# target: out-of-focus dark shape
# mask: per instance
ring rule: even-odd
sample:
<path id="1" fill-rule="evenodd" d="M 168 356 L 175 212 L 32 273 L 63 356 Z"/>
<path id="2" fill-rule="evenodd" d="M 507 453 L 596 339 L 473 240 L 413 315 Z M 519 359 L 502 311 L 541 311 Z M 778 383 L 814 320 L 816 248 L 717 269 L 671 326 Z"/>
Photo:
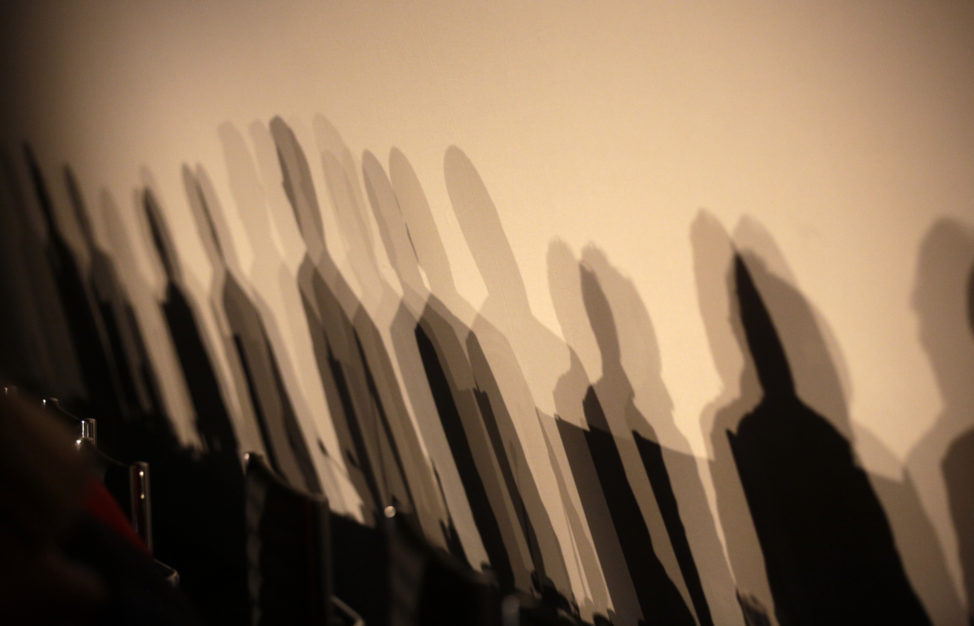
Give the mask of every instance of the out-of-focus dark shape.
<path id="1" fill-rule="evenodd" d="M 275 474 L 260 454 L 247 454 L 246 458 L 245 481 L 246 504 L 248 572 L 251 624 L 271 626 L 281 624 L 330 624 L 332 584 L 328 502 L 324 497 L 296 490 Z"/>

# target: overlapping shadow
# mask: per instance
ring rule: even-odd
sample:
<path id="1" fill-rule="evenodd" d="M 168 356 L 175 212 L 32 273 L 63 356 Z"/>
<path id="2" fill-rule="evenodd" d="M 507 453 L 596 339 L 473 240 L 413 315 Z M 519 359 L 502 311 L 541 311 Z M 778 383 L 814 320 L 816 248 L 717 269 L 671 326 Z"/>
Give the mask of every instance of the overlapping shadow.
<path id="1" fill-rule="evenodd" d="M 616 577 L 610 591 L 621 600 L 633 592 L 640 612 L 647 623 L 695 623 L 693 615 L 657 555 L 659 536 L 656 547 L 634 491 L 633 478 L 620 452 L 619 428 L 628 435 L 629 429 L 627 411 L 635 411 L 632 401 L 632 391 L 621 365 L 619 337 L 608 300 L 593 270 L 583 263 L 580 270 L 581 297 L 585 315 L 598 345 L 602 364 L 602 375 L 586 389 L 581 403 L 587 427 L 569 437 L 576 444 L 569 458 L 579 470 L 590 463 L 597 479 L 597 494 L 586 494 L 586 500 L 594 504 L 602 500 L 612 524 L 614 539 L 605 527 L 592 526 L 593 535 L 598 533 L 600 554 L 603 545 L 611 555 L 617 541 L 629 580 L 620 580 L 618 571 L 608 575 Z M 625 623 L 635 619 L 634 607 L 618 602 L 616 608 L 618 619 Z M 669 488 L 668 477 L 666 486 L 654 484 L 653 489 L 665 494 Z M 709 620 L 709 611 L 704 600 L 702 620 Z M 563 431 L 572 432 L 573 427 L 566 422 L 560 422 Z M 589 513 L 589 519 L 601 517 L 599 509 Z M 586 478 L 579 474 L 575 479 L 581 483 Z M 564 311 L 560 316 L 568 318 L 569 312 Z M 578 450 L 583 439 L 585 450 Z M 695 570 L 690 556 L 690 566 Z"/>
<path id="2" fill-rule="evenodd" d="M 641 615 L 648 623 L 695 623 L 692 615 L 657 557 L 652 540 L 618 448 L 618 440 L 610 428 L 595 385 L 600 384 L 605 392 L 605 371 L 598 383 L 592 383 L 578 354 L 572 349 L 572 364 L 556 385 L 555 398 L 559 413 L 558 425 L 587 516 L 597 555 L 601 561 L 613 608 L 610 614 L 615 623 L 635 623 Z M 591 269 L 578 263 L 566 245 L 556 242 L 549 247 L 549 282 L 559 322 L 569 344 L 589 353 L 587 360 L 592 361 L 592 343 L 605 367 L 612 368 L 619 346 L 612 339 L 615 329 L 607 301 Z"/>
<path id="3" fill-rule="evenodd" d="M 255 301 L 265 320 L 273 348 L 279 359 L 284 380 L 309 443 L 316 441 L 309 449 L 333 507 L 360 519 L 360 497 L 347 478 L 347 469 L 330 413 L 329 403 L 318 373 L 317 358 L 308 331 L 307 318 L 297 277 L 297 263 L 306 247 L 293 216 L 293 212 L 284 187 L 279 153 L 269 126 L 259 120 L 248 124 L 248 134 L 259 178 L 251 189 L 258 193 L 252 216 L 242 220 L 254 256 L 248 275 L 254 288 Z"/>
<path id="4" fill-rule="evenodd" d="M 17 202 L 23 213 L 10 212 L 10 234 L 31 245 L 31 252 L 17 244 L 23 254 L 20 270 L 33 286 L 16 307 L 37 307 L 36 315 L 48 338 L 33 348 L 53 350 L 55 379 L 41 382 L 40 392 L 61 395 L 71 388 L 71 375 L 76 347 L 84 346 L 81 368 L 91 367 L 105 375 L 95 393 L 116 395 L 111 399 L 95 397 L 91 392 L 66 394 L 72 409 L 99 420 L 99 448 L 120 459 L 148 461 L 153 471 L 152 486 L 154 555 L 167 562 L 179 564 L 183 590 L 192 597 L 199 611 L 208 618 L 240 623 L 244 621 L 242 526 L 231 474 L 241 472 L 233 451 L 227 451 L 222 462 L 183 446 L 165 413 L 158 389 L 156 371 L 143 340 L 144 334 L 119 268 L 126 265 L 131 279 L 135 262 L 117 208 L 106 191 L 102 196 L 100 216 L 112 245 L 110 251 L 96 240 L 93 216 L 69 168 L 65 172 L 69 210 L 55 212 L 41 170 L 30 156 L 28 161 L 41 210 L 36 217 L 28 201 Z M 82 246 L 80 253 L 69 246 L 63 229 L 75 230 L 73 238 Z M 40 238 L 29 220 L 40 221 L 44 235 Z M 181 377 L 178 369 L 165 375 Z"/>
<path id="5" fill-rule="evenodd" d="M 694 268 L 698 300 L 715 367 L 722 382 L 721 394 L 704 408 L 700 428 L 710 436 L 711 475 L 715 492 L 717 508 L 726 548 L 745 622 L 750 625 L 769 624 L 768 613 L 773 613 L 773 600 L 762 562 L 755 556 L 762 553 L 725 432 L 735 430 L 741 417 L 758 403 L 760 390 L 752 367 L 747 366 L 741 322 L 734 299 L 733 283 L 728 281 L 727 272 L 732 263 L 735 253 L 728 234 L 712 215 L 702 211 L 693 222 L 690 235 L 694 258 Z"/>
<path id="6" fill-rule="evenodd" d="M 892 454 L 877 437 L 864 428 L 852 426 L 846 401 L 847 381 L 842 353 L 826 321 L 793 285 L 794 281 L 782 254 L 767 231 L 753 219 L 744 217 L 735 229 L 735 240 L 768 309 L 775 311 L 776 332 L 781 341 L 795 384 L 795 395 L 856 448 L 875 458 L 892 459 Z M 962 620 L 963 611 L 946 567 L 944 556 L 930 520 L 925 513 L 913 481 L 909 474 L 899 477 L 875 473 L 867 476 L 889 522 L 898 554 L 910 585 L 916 592 L 934 623 L 955 623 Z"/>
<path id="7" fill-rule="evenodd" d="M 151 188 L 145 187 L 142 192 L 142 209 L 155 249 L 165 273 L 166 281 L 163 301 L 161 305 L 186 383 L 196 413 L 195 426 L 207 451 L 213 454 L 228 456 L 235 459 L 238 455 L 238 443 L 229 414 L 221 396 L 221 389 L 193 307 L 188 297 L 178 256 L 161 208 Z"/>
<path id="8" fill-rule="evenodd" d="M 444 319 L 433 312 L 438 301 L 429 291 L 422 278 L 411 230 L 407 228 L 403 212 L 418 203 L 422 209 L 413 209 L 429 216 L 424 194 L 409 165 L 401 153 L 393 149 L 390 161 L 392 180 L 385 174 L 377 160 L 368 152 L 363 160 L 363 168 L 374 215 L 390 262 L 402 288 L 403 296 L 390 325 L 391 341 L 403 378 L 405 390 L 418 417 L 418 426 L 431 460 L 437 486 L 448 511 L 449 527 L 444 529 L 450 550 L 457 556 L 478 567 L 489 566 L 491 559 L 486 551 L 455 459 L 442 422 L 438 401 L 447 403 L 451 415 L 458 413 L 453 403 L 456 391 L 435 399 L 431 387 L 433 383 L 427 375 L 420 344 L 432 346 L 427 321 L 433 315 L 442 324 Z M 487 534 L 497 534 L 496 520 L 492 527 Z M 467 474 L 475 483 L 480 479 L 474 474 Z M 470 462 L 468 450 L 463 456 L 465 461 Z M 440 419 L 426 418 L 436 414 Z"/>
<path id="9" fill-rule="evenodd" d="M 771 314 L 755 284 L 772 281 L 771 275 L 755 281 L 752 274 L 766 272 L 759 259 L 735 255 L 726 275 L 735 305 L 730 316 L 740 324 L 740 349 L 744 354 L 744 381 L 756 381 L 760 399 L 755 407 L 741 417 L 735 428 L 726 421 L 715 423 L 714 442 L 725 433 L 757 535 L 778 620 L 786 624 L 853 623 L 928 623 L 926 615 L 907 579 L 895 547 L 888 522 L 865 472 L 856 464 L 850 444 L 833 425 L 798 398 L 788 359 Z M 801 296 L 783 282 L 777 288 L 792 290 L 794 299 Z M 715 476 L 718 489 L 728 486 Z M 734 416 L 725 412 L 721 417 L 730 421 Z"/>
<path id="10" fill-rule="evenodd" d="M 381 509 L 388 505 L 413 509 L 413 503 L 384 413 L 379 411 L 374 388 L 374 380 L 366 370 L 353 322 L 346 308 L 356 299 L 327 252 L 320 211 L 306 158 L 292 132 L 280 118 L 275 118 L 270 125 L 283 177 L 283 187 L 308 252 L 302 262 L 298 272 L 298 283 L 321 379 L 336 425 L 336 431 L 351 478 L 362 499 L 365 518 L 374 523 L 381 514 Z M 336 294 L 335 283 L 343 295 Z"/>
<path id="11" fill-rule="evenodd" d="M 417 450 L 415 454 L 430 454 L 431 447 L 436 453 L 429 471 L 436 471 L 436 467 L 444 467 L 455 476 L 456 468 L 449 457 L 449 448 L 439 421 L 427 417 L 436 413 L 436 406 L 423 375 L 423 362 L 415 337 L 415 330 L 428 300 L 428 295 L 419 272 L 419 268 L 392 184 L 378 160 L 367 151 L 363 157 L 363 172 L 367 193 L 383 244 L 403 291 L 402 298 L 395 297 L 398 305 L 388 318 L 389 342 L 394 351 L 408 396 L 413 407 L 417 433 L 423 437 L 425 451 Z M 454 500 L 465 526 L 466 540 L 462 540 L 451 515 L 440 522 L 447 545 L 455 555 L 478 565 L 485 560 L 486 555 L 473 526 L 468 502 L 462 494 Z M 432 481 L 423 483 L 432 491 L 428 498 L 436 497 L 435 504 L 444 508 L 447 502 L 439 473 L 431 476 Z M 466 554 L 464 542 L 473 550 L 471 556 Z"/>
<path id="12" fill-rule="evenodd" d="M 782 254 L 767 231 L 757 221 L 744 217 L 735 229 L 734 236 L 744 258 L 754 260 L 749 264 L 756 285 L 769 309 L 775 311 L 775 321 L 795 384 L 795 394 L 865 455 L 900 464 L 876 436 L 861 426 L 852 426 L 846 401 L 846 390 L 849 386 L 842 353 L 827 323 L 792 285 L 794 281 Z M 897 550 L 910 584 L 916 592 L 933 623 L 957 623 L 963 620 L 963 609 L 945 564 L 946 560 L 932 524 L 925 511 L 913 479 L 908 473 L 899 476 L 874 473 L 869 475 L 869 480 L 889 521 Z"/>
<path id="13" fill-rule="evenodd" d="M 410 276 L 403 282 L 406 293 L 421 293 L 417 276 L 420 268 L 426 273 L 431 289 L 411 331 L 397 343 L 397 351 L 402 354 L 417 351 L 426 380 L 416 384 L 418 393 L 430 393 L 457 475 L 455 479 L 448 464 L 441 469 L 440 477 L 448 491 L 460 483 L 466 496 L 453 511 L 456 517 L 465 516 L 469 506 L 470 518 L 466 531 L 470 534 L 470 522 L 475 526 L 480 541 L 465 540 L 464 545 L 467 558 L 477 565 L 479 543 L 502 589 L 530 588 L 531 561 L 496 459 L 477 399 L 473 372 L 464 343 L 470 329 L 445 305 L 444 298 L 459 302 L 449 263 L 424 194 L 412 168 L 400 151 L 393 151 L 390 160 L 390 175 L 415 259 L 403 254 L 395 254 L 395 266 L 401 277 Z M 393 223 L 394 213 L 386 211 L 383 220 L 387 226 Z M 414 296 L 409 294 L 407 303 L 414 302 Z"/>
<path id="14" fill-rule="evenodd" d="M 959 542 L 959 551 L 962 565 L 967 603 L 971 622 L 974 623 L 974 537 L 974 473 L 972 462 L 974 458 L 974 428 L 969 428 L 954 440 L 942 462 L 941 466 L 947 488 L 952 519 Z M 974 330 L 974 267 L 972 269 L 968 283 L 968 306 L 971 329 Z"/>
<path id="15" fill-rule="evenodd" d="M 444 172 L 453 210 L 489 294 L 475 317 L 466 344 L 478 390 L 478 398 L 510 493 L 521 498 L 517 504 L 521 525 L 531 549 L 541 588 L 549 587 L 568 594 L 576 582 L 581 586 L 576 544 L 579 539 L 571 535 L 568 510 L 573 504 L 565 499 L 564 486 L 571 472 L 551 450 L 564 447 L 553 417 L 554 408 L 551 394 L 563 368 L 569 364 L 566 345 L 533 316 L 520 272 L 486 186 L 468 157 L 459 148 L 449 147 L 444 159 Z"/>
<path id="16" fill-rule="evenodd" d="M 35 193 L 36 205 L 40 210 L 45 229 L 44 252 L 51 269 L 65 314 L 64 318 L 74 346 L 87 396 L 83 409 L 120 429 L 125 425 L 121 419 L 126 413 L 122 398 L 117 366 L 114 362 L 101 316 L 82 270 L 61 229 L 76 226 L 65 221 L 59 222 L 45 178 L 31 150 L 27 145 L 25 153 Z M 118 430 L 104 429 L 107 433 L 100 443 L 108 454 L 118 454 Z"/>
<path id="17" fill-rule="evenodd" d="M 602 377 L 595 387 L 603 407 L 612 407 L 612 431 L 630 446 L 634 443 L 650 486 L 654 504 L 658 507 L 666 535 L 672 547 L 689 599 L 700 624 L 712 623 L 711 611 L 729 620 L 734 613 L 733 581 L 718 536 L 715 522 L 700 477 L 697 460 L 690 450 L 689 444 L 676 425 L 672 413 L 672 402 L 662 379 L 659 349 L 651 319 L 633 283 L 612 266 L 600 250 L 590 246 L 583 251 L 583 264 L 592 274 L 592 279 L 581 284 L 601 288 L 609 307 L 609 318 L 591 318 L 602 357 Z"/>
<path id="18" fill-rule="evenodd" d="M 944 405 L 934 424 L 913 449 L 907 459 L 910 473 L 932 509 L 952 522 L 967 608 L 967 619 L 974 623 L 974 486 L 974 397 L 970 384 L 974 377 L 974 347 L 971 336 L 974 331 L 974 226 L 942 218 L 930 227 L 921 245 L 915 282 L 913 304 L 919 319 L 919 337 L 929 358 Z"/>
<path id="19" fill-rule="evenodd" d="M 223 306 L 248 388 L 269 459 L 276 469 L 292 483 L 315 493 L 321 493 L 321 487 L 291 401 L 284 386 L 280 370 L 263 321 L 257 308 L 237 277 L 227 270 L 227 256 L 212 259 L 217 272 L 224 273 L 223 292 Z M 235 199 L 242 214 L 261 210 L 252 206 L 256 196 L 248 186 L 255 184 L 257 179 L 249 153 L 242 137 L 230 126 L 224 124 L 219 130 Z M 198 226 L 215 244 L 206 248 L 221 255 L 232 246 L 228 233 L 215 230 L 216 223 L 211 216 Z M 213 209 L 208 204 L 202 204 L 206 210 Z"/>
<path id="20" fill-rule="evenodd" d="M 846 391 L 849 387 L 848 376 L 842 353 L 827 323 L 794 287 L 787 263 L 768 232 L 757 221 L 744 217 L 735 229 L 735 239 L 745 259 L 760 259 L 749 264 L 756 285 L 770 310 L 774 310 L 777 329 L 791 369 L 797 396 L 864 454 L 899 463 L 877 437 L 861 426 L 852 426 L 846 402 Z M 909 581 L 934 623 L 956 623 L 963 620 L 963 609 L 946 566 L 946 560 L 932 523 L 925 511 L 912 475 L 905 473 L 900 477 L 877 473 L 869 475 L 869 480 L 889 521 L 898 554 Z"/>
<path id="21" fill-rule="evenodd" d="M 357 414 L 370 411 L 361 391 L 353 394 L 352 387 L 364 390 L 364 383 L 356 386 L 349 379 L 361 373 L 358 367 L 359 359 L 349 337 L 351 322 L 337 297 L 326 281 L 325 275 L 330 270 L 337 273 L 337 267 L 319 269 L 320 259 L 325 255 L 323 229 L 314 202 L 313 188 L 305 190 L 303 176 L 309 176 L 303 153 L 293 153 L 289 144 L 277 147 L 282 170 L 284 189 L 292 206 L 307 252 L 298 269 L 297 280 L 319 373 L 341 450 L 348 472 L 348 477 L 361 499 L 361 516 L 374 522 L 380 503 L 386 499 L 379 482 L 381 475 L 375 472 Z"/>
<path id="22" fill-rule="evenodd" d="M 135 314 L 136 302 L 131 301 L 123 313 L 132 332 L 131 363 L 137 377 L 143 381 L 151 409 L 127 435 L 126 451 L 135 458 L 148 461 L 152 472 L 152 488 L 154 553 L 160 559 L 178 566 L 181 578 L 181 588 L 208 622 L 242 623 L 247 617 L 243 518 L 243 479 L 235 439 L 227 423 L 215 427 L 206 423 L 209 415 L 196 413 L 205 446 L 203 450 L 185 446 L 177 436 L 172 420 L 161 397 L 160 386 L 185 377 L 183 372 L 152 359 L 160 348 L 186 337 L 167 323 L 171 319 L 189 323 L 192 319 L 188 301 L 183 311 L 190 311 L 190 317 L 174 316 L 164 309 L 173 299 L 158 301 L 148 291 L 148 285 L 138 285 L 146 305 L 139 316 Z M 129 268 L 128 284 L 131 289 L 137 285 L 137 272 L 130 272 L 136 261 L 116 204 L 106 190 L 101 197 L 101 217 L 110 242 L 116 269 Z M 144 191 L 135 197 L 143 202 L 133 208 L 142 213 L 146 196 Z M 154 354 L 146 345 L 147 340 L 156 342 Z M 164 219 L 154 203 L 155 220 Z M 181 351 L 177 346 L 171 346 L 178 358 Z M 194 384 L 187 382 L 191 393 Z"/>
<path id="23" fill-rule="evenodd" d="M 29 206 L 31 201 L 24 189 L 20 164 L 3 152 L 3 178 L 6 198 L 0 203 L 0 219 L 3 223 L 1 255 L 4 269 L 2 280 L 6 303 L 17 302 L 18 306 L 3 306 L 3 327 L 0 332 L 4 338 L 2 361 L 3 374 L 7 379 L 46 393 L 53 393 L 72 403 L 82 399 L 85 394 L 73 341 L 69 333 L 65 313 L 51 267 L 45 255 L 45 246 L 39 230 L 31 220 L 37 211 Z"/>
<path id="24" fill-rule="evenodd" d="M 585 517 L 572 520 L 573 526 L 584 526 L 575 531 L 577 535 L 588 534 L 591 544 L 590 551 L 580 551 L 579 558 L 590 582 L 601 581 L 601 586 L 590 586 L 594 608 L 608 615 L 636 616 L 640 611 L 632 581 L 628 575 L 623 550 L 613 525 L 586 439 L 587 421 L 584 412 L 584 400 L 592 383 L 585 365 L 596 367 L 599 349 L 591 330 L 583 302 L 578 261 L 566 243 L 555 241 L 549 245 L 547 259 L 549 288 L 560 328 L 570 350 L 570 365 L 557 382 L 553 394 L 556 409 L 557 423 Z"/>
<path id="25" fill-rule="evenodd" d="M 385 455 L 395 461 L 409 500 L 405 500 L 417 513 L 428 539 L 439 545 L 446 545 L 453 533 L 446 525 L 446 512 L 425 450 L 419 438 L 417 422 L 419 417 L 404 399 L 398 373 L 388 351 L 392 344 L 391 328 L 401 298 L 386 281 L 379 269 L 372 237 L 367 226 L 369 209 L 362 198 L 357 170 L 350 170 L 350 152 L 337 132 L 322 116 L 315 118 L 315 130 L 319 140 L 322 166 L 339 232 L 346 245 L 347 261 L 360 287 L 361 294 L 352 316 L 355 344 L 361 361 L 374 411 L 387 432 L 390 448 Z M 365 182 L 372 203 L 375 198 L 377 178 L 373 176 Z M 370 162 L 367 154 L 362 167 Z"/>
<path id="26" fill-rule="evenodd" d="M 26 162 L 37 202 L 25 198 L 15 166 L 6 161 L 0 261 L 24 264 L 25 273 L 4 272 L 0 293 L 22 304 L 1 321 L 25 335 L 5 331 L 0 373 L 17 370 L 29 384 L 77 395 L 85 411 L 105 420 L 105 446 L 111 453 L 115 438 L 165 472 L 154 488 L 170 513 L 159 518 L 159 556 L 176 563 L 208 558 L 185 572 L 187 589 L 208 616 L 220 616 L 221 603 L 242 606 L 239 450 L 261 450 L 292 484 L 313 491 L 329 490 L 320 455 L 343 472 L 360 498 L 363 517 L 378 520 L 386 504 L 414 515 L 427 540 L 478 566 L 487 562 L 504 590 L 535 590 L 552 606 L 618 622 L 709 623 L 733 610 L 733 587 L 694 458 L 673 420 L 650 318 L 635 289 L 597 249 L 587 248 L 581 262 L 560 242 L 549 249 L 549 283 L 565 343 L 535 318 L 516 262 L 487 189 L 465 153 L 450 147 L 443 162 L 449 198 L 489 295 L 478 311 L 460 296 L 422 188 L 404 155 L 393 149 L 388 170 L 368 151 L 361 160 L 365 197 L 351 153 L 327 121 L 316 119 L 329 197 L 357 290 L 329 252 L 310 167 L 292 129 L 277 118 L 251 128 L 262 169 L 259 174 L 243 137 L 228 124 L 219 129 L 240 219 L 255 249 L 274 248 L 261 183 L 276 183 L 277 172 L 306 252 L 294 277 L 278 252 L 267 262 L 295 296 L 283 323 L 304 322 L 314 358 L 341 460 L 329 457 L 319 424 L 316 450 L 290 372 L 294 371 L 270 310 L 245 281 L 225 216 L 205 171 L 183 167 L 185 191 L 214 274 L 209 293 L 223 343 L 214 345 L 192 300 L 166 215 L 150 185 L 137 193 L 137 209 L 162 272 L 162 293 L 142 283 L 115 203 L 103 193 L 103 221 L 112 245 L 104 246 L 70 168 L 64 172 L 71 212 L 56 211 L 43 174 L 28 148 Z M 954 527 L 969 610 L 974 603 L 974 413 L 969 386 L 974 367 L 974 238 L 969 227 L 945 220 L 933 225 L 920 252 L 916 299 L 923 340 L 944 400 L 944 412 L 910 456 L 910 473 L 902 480 L 866 474 L 855 459 L 840 357 L 823 322 L 785 275 L 767 267 L 769 249 L 736 250 L 721 226 L 704 213 L 691 231 L 700 308 L 724 390 L 704 412 L 702 427 L 709 433 L 718 510 L 745 622 L 828 623 L 920 623 L 956 621 L 962 612 L 925 506 Z M 203 450 L 187 449 L 191 426 L 172 419 L 173 402 L 164 389 L 176 379 L 187 389 Z M 185 541 L 199 521 L 170 514 L 186 506 L 223 530 L 222 536 Z M 403 297 L 386 281 L 368 223 L 370 207 Z M 228 363 L 241 409 L 237 417 L 223 400 L 219 364 Z M 774 244 L 756 224 L 745 223 L 756 240 Z M 209 593 L 208 581 L 230 571 Z"/>
<path id="27" fill-rule="evenodd" d="M 223 212 L 206 171 L 200 165 L 194 173 L 188 165 L 184 165 L 181 172 L 184 189 L 196 229 L 212 269 L 210 282 L 206 289 L 209 306 L 218 326 L 218 344 L 212 349 L 220 350 L 232 381 L 230 386 L 236 396 L 232 403 L 238 413 L 235 427 L 239 452 L 249 451 L 268 456 L 248 386 L 245 373 L 224 306 L 225 290 L 235 293 L 244 291 L 241 287 L 228 289 L 227 282 L 236 281 L 233 268 L 239 267 L 232 247 L 226 251 L 221 247 L 217 237 L 218 227 L 214 224 L 222 222 Z M 227 233 L 225 226 L 220 232 Z"/>
<path id="28" fill-rule="evenodd" d="M 106 336 L 117 370 L 119 389 L 125 410 L 125 417 L 130 421 L 135 418 L 145 419 L 149 416 L 158 416 L 163 414 L 158 398 L 154 376 L 147 364 L 146 352 L 130 299 L 117 269 L 115 259 L 97 242 L 91 217 L 70 167 L 65 167 L 65 178 L 70 200 L 88 252 L 89 262 L 88 282 L 89 286 L 105 328 Z"/>

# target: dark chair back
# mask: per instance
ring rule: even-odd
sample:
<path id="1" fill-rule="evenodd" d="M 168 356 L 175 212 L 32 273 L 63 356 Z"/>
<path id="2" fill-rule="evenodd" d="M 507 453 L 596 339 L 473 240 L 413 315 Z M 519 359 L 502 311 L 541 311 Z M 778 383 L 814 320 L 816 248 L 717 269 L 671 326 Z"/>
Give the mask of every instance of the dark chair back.
<path id="1" fill-rule="evenodd" d="M 92 460 L 96 473 L 108 491 L 123 510 L 132 526 L 150 552 L 153 548 L 151 513 L 151 495 L 149 475 L 149 464 L 141 461 L 130 463 L 117 460 L 97 447 L 97 423 L 95 419 L 78 417 L 65 409 L 57 398 L 50 397 L 42 400 L 42 405 L 45 410 L 55 416 L 75 432 L 75 446 Z"/>
<path id="2" fill-rule="evenodd" d="M 246 455 L 245 490 L 247 533 L 247 562 L 251 625 L 312 624 L 329 625 L 331 606 L 331 588 L 329 511 L 327 498 L 306 493 L 292 487 L 274 472 L 262 456 L 252 453 Z"/>

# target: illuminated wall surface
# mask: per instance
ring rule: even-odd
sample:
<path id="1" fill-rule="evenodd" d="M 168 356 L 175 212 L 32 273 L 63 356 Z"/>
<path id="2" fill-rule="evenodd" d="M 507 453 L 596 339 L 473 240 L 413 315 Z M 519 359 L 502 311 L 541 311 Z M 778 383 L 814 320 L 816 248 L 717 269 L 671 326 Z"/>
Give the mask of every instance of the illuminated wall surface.
<path id="1" fill-rule="evenodd" d="M 527 591 L 543 580 L 577 604 L 583 617 L 612 614 L 619 625 L 649 619 L 743 625 L 746 611 L 785 623 L 968 622 L 974 595 L 974 5 L 967 3 L 485 3 L 39 3 L 3 10 L 3 286 L 20 376 L 130 424 L 164 415 L 168 434 L 206 458 L 258 449 L 296 486 L 326 493 L 334 510 L 368 521 L 389 502 L 414 511 L 428 539 Z"/>

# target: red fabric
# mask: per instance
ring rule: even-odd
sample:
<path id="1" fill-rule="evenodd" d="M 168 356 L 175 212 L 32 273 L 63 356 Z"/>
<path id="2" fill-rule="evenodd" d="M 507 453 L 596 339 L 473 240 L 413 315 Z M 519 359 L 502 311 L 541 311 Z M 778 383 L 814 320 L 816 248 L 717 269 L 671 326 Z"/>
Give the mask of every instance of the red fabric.
<path id="1" fill-rule="evenodd" d="M 83 506 L 85 510 L 125 539 L 149 555 L 150 551 L 132 526 L 119 505 L 101 482 L 93 478 L 89 483 L 83 502 Z"/>

